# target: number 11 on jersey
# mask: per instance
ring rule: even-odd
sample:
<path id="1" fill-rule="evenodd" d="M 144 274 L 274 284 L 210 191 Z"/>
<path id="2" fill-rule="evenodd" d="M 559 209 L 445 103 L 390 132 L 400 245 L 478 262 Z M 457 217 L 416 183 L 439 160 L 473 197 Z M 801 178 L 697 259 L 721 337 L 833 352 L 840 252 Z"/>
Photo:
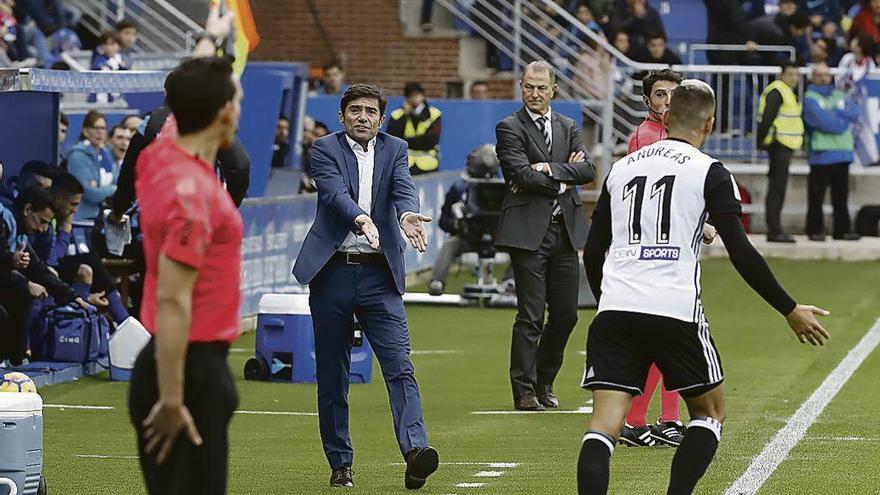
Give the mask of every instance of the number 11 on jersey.
<path id="1" fill-rule="evenodd" d="M 651 186 L 650 200 L 657 198 L 659 204 L 656 222 L 657 244 L 668 244 L 670 239 L 670 225 L 672 194 L 675 179 L 675 175 L 666 175 Z M 623 201 L 629 201 L 629 219 L 627 224 L 629 228 L 629 245 L 640 244 L 642 240 L 641 214 L 647 180 L 647 176 L 635 176 L 623 189 Z"/>

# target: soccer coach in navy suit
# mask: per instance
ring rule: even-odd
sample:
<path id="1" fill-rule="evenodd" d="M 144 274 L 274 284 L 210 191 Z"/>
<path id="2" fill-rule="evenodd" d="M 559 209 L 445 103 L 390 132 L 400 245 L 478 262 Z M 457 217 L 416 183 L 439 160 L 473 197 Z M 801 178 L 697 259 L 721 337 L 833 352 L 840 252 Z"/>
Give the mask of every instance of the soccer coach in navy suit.
<path id="1" fill-rule="evenodd" d="M 410 339 L 402 297 L 405 286 L 404 251 L 407 244 L 399 232 L 404 232 L 413 247 L 422 252 L 426 249 L 427 237 L 423 224 L 432 219 L 419 213 L 419 203 L 408 165 L 406 142 L 379 131 L 387 103 L 384 91 L 373 85 L 354 84 L 346 90 L 341 100 L 339 118 L 345 129 L 316 140 L 312 146 L 311 166 L 318 193 L 316 218 L 305 240 L 292 272 L 298 280 L 310 285 L 310 304 L 314 327 L 320 433 L 325 453 L 332 470 L 330 486 L 353 486 L 352 466 L 353 450 L 349 433 L 348 389 L 354 315 L 358 319 L 379 361 L 389 394 L 395 432 L 406 464 L 405 485 L 407 489 L 420 489 L 439 465 L 438 452 L 428 445 L 419 390 L 409 356 Z"/>

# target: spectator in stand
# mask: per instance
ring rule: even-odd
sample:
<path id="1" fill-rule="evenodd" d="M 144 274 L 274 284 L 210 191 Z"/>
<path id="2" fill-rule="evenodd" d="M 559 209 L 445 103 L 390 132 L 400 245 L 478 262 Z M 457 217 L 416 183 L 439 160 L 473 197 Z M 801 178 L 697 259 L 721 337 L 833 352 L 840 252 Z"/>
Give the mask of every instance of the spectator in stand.
<path id="1" fill-rule="evenodd" d="M 345 81 L 345 72 L 339 62 L 333 61 L 323 67 L 324 73 L 322 83 L 317 89 L 318 94 L 327 95 L 337 95 L 343 93 L 348 87 Z"/>
<path id="2" fill-rule="evenodd" d="M 875 127 L 875 111 L 872 106 L 867 89 L 867 77 L 876 67 L 874 58 L 877 54 L 877 46 L 869 34 L 862 33 L 850 40 L 850 53 L 844 54 L 838 67 L 843 71 L 843 76 L 836 82 L 849 94 L 860 111 L 860 117 L 854 126 L 854 133 L 857 144 L 856 148 L 858 161 L 863 165 L 880 165 L 880 152 L 874 131 Z"/>
<path id="3" fill-rule="evenodd" d="M 132 135 L 132 131 L 124 127 L 121 124 L 113 127 L 110 133 L 109 145 L 113 162 L 113 167 L 118 170 L 121 165 L 130 143 Z"/>
<path id="4" fill-rule="evenodd" d="M 796 10 L 792 15 L 788 16 L 781 12 L 775 16 L 769 15 L 748 22 L 745 28 L 749 46 L 774 45 L 786 45 L 795 47 L 796 39 L 805 36 L 810 30 L 810 20 L 806 13 Z M 779 57 L 788 57 L 788 53 L 782 54 L 775 52 L 755 52 L 749 56 L 748 61 L 754 65 L 776 65 L 783 59 Z M 802 55 L 798 54 L 798 63 L 802 66 L 805 59 Z M 789 2 L 790 5 L 796 6 L 793 2 Z"/>
<path id="5" fill-rule="evenodd" d="M 863 0 L 861 8 L 859 12 L 853 20 L 849 31 L 849 35 L 851 39 L 863 34 L 870 36 L 875 43 L 880 43 L 880 0 Z"/>
<path id="6" fill-rule="evenodd" d="M 810 64 L 814 65 L 819 64 L 828 64 L 828 49 L 827 44 L 824 39 L 820 38 L 813 41 L 810 46 Z"/>
<path id="7" fill-rule="evenodd" d="M 283 168 L 285 165 L 285 161 L 290 149 L 289 137 L 290 129 L 290 122 L 284 115 L 280 115 L 276 124 L 276 131 L 275 140 L 273 146 L 273 155 L 271 165 L 274 168 Z M 304 127 L 304 133 L 309 132 Z M 314 125 L 313 120 L 310 124 Z"/>
<path id="8" fill-rule="evenodd" d="M 647 4 L 647 0 L 617 0 L 611 12 L 610 23 L 613 30 L 626 32 L 629 36 L 630 42 L 638 51 L 644 48 L 647 36 L 651 33 L 661 33 L 665 35 L 665 31 L 659 14 L 654 8 Z"/>
<path id="9" fill-rule="evenodd" d="M 781 72 L 778 79 L 766 87 L 761 96 L 758 111 L 762 115 L 757 131 L 757 139 L 758 147 L 767 151 L 769 156 L 768 184 L 765 207 L 768 242 L 794 243 L 795 239 L 783 231 L 781 223 L 781 212 L 785 197 L 789 173 L 789 167 L 793 153 L 801 148 L 803 143 L 804 126 L 802 118 L 802 109 L 794 89 L 798 87 L 799 75 L 797 66 L 788 61 L 781 65 Z"/>
<path id="10" fill-rule="evenodd" d="M 437 108 L 431 105 L 426 101 L 423 87 L 417 82 L 407 82 L 403 91 L 405 99 L 403 106 L 391 113 L 391 117 L 387 129 L 388 134 L 405 140 L 408 145 L 408 159 L 410 171 L 412 175 L 436 171 L 439 166 L 439 158 L 440 154 L 439 145 L 442 128 L 442 112 Z"/>
<path id="11" fill-rule="evenodd" d="M 120 168 L 116 163 L 105 145 L 107 140 L 107 126 L 105 117 L 99 112 L 93 110 L 88 112 L 84 120 L 83 133 L 85 140 L 72 148 L 68 156 L 68 170 L 78 179 L 85 189 L 83 200 L 75 216 L 75 220 L 94 219 L 98 214 L 101 203 L 115 192 L 117 180 Z"/>
<path id="12" fill-rule="evenodd" d="M 668 49 L 666 35 L 660 32 L 656 32 L 646 36 L 646 46 L 644 51 L 637 56 L 637 60 L 642 62 L 669 65 L 678 65 L 682 64 L 681 59 L 672 51 Z"/>
<path id="13" fill-rule="evenodd" d="M 306 120 L 304 123 L 303 144 L 302 161 L 302 175 L 298 194 L 317 192 L 314 179 L 311 176 L 311 151 L 314 141 L 329 134 L 329 130 L 325 123 L 319 121 L 315 121 L 310 117 L 306 116 Z"/>
<path id="14" fill-rule="evenodd" d="M 18 176 L 13 178 L 5 184 L 2 192 L 0 192 L 0 202 L 9 209 L 12 210 L 15 201 L 22 190 L 33 189 L 48 189 L 52 184 L 53 179 L 61 170 L 60 168 L 38 160 L 32 160 L 25 163 L 20 170 Z"/>
<path id="15" fill-rule="evenodd" d="M 113 31 L 104 31 L 99 38 L 99 44 L 93 53 L 90 68 L 92 70 L 112 71 L 119 70 L 125 70 L 129 68 L 124 65 L 121 53 L 121 46 L 120 39 L 117 33 Z"/>
<path id="16" fill-rule="evenodd" d="M 707 35 L 706 44 L 744 44 L 746 40 L 746 27 L 747 21 L 739 0 L 704 0 L 704 4 L 707 14 Z M 717 65 L 738 65 L 739 57 L 737 52 L 721 51 L 712 50 L 707 52 L 707 59 L 710 64 Z M 720 98 L 722 104 L 727 98 Z M 720 115 L 726 115 L 723 110 Z"/>
<path id="17" fill-rule="evenodd" d="M 830 21 L 840 24 L 843 14 L 839 0 L 797 0 L 797 8 L 809 15 L 817 28 L 820 28 L 823 22 Z"/>
<path id="18" fill-rule="evenodd" d="M 120 44 L 120 55 L 122 62 L 123 69 L 131 69 L 133 65 L 133 55 L 137 41 L 138 35 L 137 26 L 133 21 L 125 19 L 117 23 L 115 27 Z"/>
<path id="19" fill-rule="evenodd" d="M 489 87 L 486 81 L 479 80 L 472 83 L 469 89 L 469 98 L 472 100 L 480 100 L 491 99 Z"/>
<path id="20" fill-rule="evenodd" d="M 629 35 L 624 31 L 616 31 L 609 38 L 614 48 L 627 57 L 631 59 L 635 57 L 635 50 L 633 50 Z"/>
<path id="21" fill-rule="evenodd" d="M 66 159 L 67 151 L 64 146 L 64 143 L 68 134 L 69 124 L 69 120 L 67 116 L 64 112 L 59 112 L 58 139 L 59 160 L 58 163 L 63 163 Z"/>
<path id="22" fill-rule="evenodd" d="M 122 120 L 120 124 L 123 128 L 127 129 L 133 133 L 137 131 L 144 119 L 140 115 L 132 114 L 127 116 Z"/>
<path id="23" fill-rule="evenodd" d="M 841 59 L 846 52 L 846 48 L 845 41 L 840 37 L 838 24 L 832 21 L 827 21 L 822 26 L 819 40 L 823 40 L 826 48 L 828 66 L 837 67 Z"/>
<path id="24" fill-rule="evenodd" d="M 806 232 L 811 241 L 825 241 L 824 220 L 822 206 L 826 190 L 830 184 L 833 212 L 833 239 L 858 240 L 860 236 L 852 232 L 848 206 L 849 166 L 853 160 L 854 140 L 852 127 L 859 117 L 859 109 L 844 91 L 834 86 L 832 76 L 826 64 L 815 64 L 810 83 L 804 97 L 804 122 L 808 128 L 807 146 L 810 169 L 808 180 L 808 204 Z"/>
<path id="25" fill-rule="evenodd" d="M 596 20 L 587 2 L 582 2 L 577 5 L 574 11 L 575 18 L 584 26 L 588 29 L 596 33 L 601 34 L 603 33 L 603 29 Z M 588 35 L 582 31 L 580 27 L 575 25 L 571 25 L 568 30 L 577 37 L 580 41 L 585 42 L 589 39 Z"/>

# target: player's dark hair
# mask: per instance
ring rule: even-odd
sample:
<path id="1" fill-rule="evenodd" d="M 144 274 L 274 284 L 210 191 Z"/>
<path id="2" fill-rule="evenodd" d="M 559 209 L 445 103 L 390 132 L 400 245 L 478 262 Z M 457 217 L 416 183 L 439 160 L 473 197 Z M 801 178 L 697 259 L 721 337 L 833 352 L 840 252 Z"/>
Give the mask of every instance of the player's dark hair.
<path id="1" fill-rule="evenodd" d="M 166 103 L 176 118 L 179 134 L 184 135 L 200 131 L 210 126 L 224 106 L 234 98 L 236 91 L 231 63 L 226 59 L 215 57 L 201 57 L 187 60 L 182 63 L 168 75 L 165 81 Z"/>
<path id="2" fill-rule="evenodd" d="M 668 69 L 656 70 L 650 71 L 642 80 L 642 91 L 644 96 L 650 96 L 654 84 L 658 81 L 666 81 L 673 82 L 676 84 L 680 84 L 683 79 L 683 74 L 679 72 Z"/>
<path id="3" fill-rule="evenodd" d="M 30 204 L 33 211 L 41 211 L 48 208 L 54 210 L 55 205 L 51 194 L 46 190 L 39 188 L 28 188 L 19 191 L 19 194 L 16 198 L 14 204 L 16 211 L 23 212 L 25 205 Z"/>
<path id="4" fill-rule="evenodd" d="M 52 195 L 56 197 L 65 196 L 72 196 L 78 194 L 84 194 L 84 188 L 77 178 L 68 172 L 63 172 L 53 179 L 51 190 Z"/>
<path id="5" fill-rule="evenodd" d="M 115 31 L 119 32 L 125 29 L 133 28 L 136 30 L 138 29 L 137 24 L 133 21 L 128 19 L 124 19 L 120 21 L 115 25 Z"/>
<path id="6" fill-rule="evenodd" d="M 372 98 L 377 100 L 379 105 L 380 115 L 384 115 L 387 104 L 387 99 L 385 91 L 377 86 L 364 84 L 352 84 L 344 93 L 340 103 L 340 111 L 344 114 L 349 103 L 360 98 Z"/>

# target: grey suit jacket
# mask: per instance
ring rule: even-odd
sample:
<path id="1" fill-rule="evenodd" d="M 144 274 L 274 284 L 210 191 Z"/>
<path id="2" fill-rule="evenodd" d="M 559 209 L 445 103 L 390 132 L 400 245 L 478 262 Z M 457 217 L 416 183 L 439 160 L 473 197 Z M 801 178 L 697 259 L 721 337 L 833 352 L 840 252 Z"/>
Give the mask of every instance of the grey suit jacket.
<path id="1" fill-rule="evenodd" d="M 503 248 L 515 248 L 536 251 L 540 245 L 550 223 L 554 200 L 558 200 L 561 207 L 565 226 L 574 249 L 581 249 L 586 241 L 588 225 L 576 187 L 571 187 L 563 193 L 559 194 L 561 182 L 573 186 L 586 184 L 592 181 L 595 175 L 595 167 L 588 161 L 568 163 L 571 152 L 585 151 L 581 129 L 575 121 L 555 112 L 551 113 L 552 137 L 552 150 L 548 150 L 541 133 L 524 107 L 496 125 L 496 150 L 506 182 L 517 185 L 521 192 L 513 193 L 509 188 L 504 199 L 496 237 L 496 246 Z M 545 162 L 550 164 L 552 176 L 532 170 L 530 164 Z"/>

